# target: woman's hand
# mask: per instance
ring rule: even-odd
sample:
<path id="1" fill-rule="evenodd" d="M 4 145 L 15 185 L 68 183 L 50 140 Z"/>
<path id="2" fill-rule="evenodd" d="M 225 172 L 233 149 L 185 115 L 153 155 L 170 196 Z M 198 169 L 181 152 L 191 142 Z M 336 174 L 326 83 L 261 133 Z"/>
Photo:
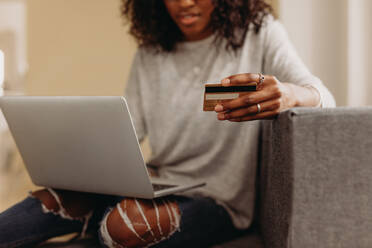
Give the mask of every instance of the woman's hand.
<path id="1" fill-rule="evenodd" d="M 226 102 L 220 104 L 215 107 L 215 111 L 218 113 L 217 118 L 220 120 L 228 120 L 234 122 L 238 122 L 262 119 L 268 119 L 274 117 L 283 111 L 296 106 L 316 106 L 319 101 L 319 94 L 315 89 L 307 87 L 303 87 L 288 83 L 282 83 L 273 76 L 245 73 L 247 74 L 237 74 L 224 79 L 221 81 L 222 85 L 227 87 L 229 86 L 240 85 L 252 82 L 258 82 L 258 90 L 247 94 L 236 99 Z"/>

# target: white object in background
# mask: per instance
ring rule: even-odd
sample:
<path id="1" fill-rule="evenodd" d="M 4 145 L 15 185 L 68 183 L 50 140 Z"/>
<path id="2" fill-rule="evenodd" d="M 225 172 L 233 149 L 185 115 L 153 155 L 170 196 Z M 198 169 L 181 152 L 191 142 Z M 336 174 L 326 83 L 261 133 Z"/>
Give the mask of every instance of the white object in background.
<path id="1" fill-rule="evenodd" d="M 5 65 L 4 65 L 5 63 L 4 54 L 2 50 L 0 50 L 0 96 L 3 95 L 4 77 L 5 79 L 4 73 L 5 75 Z"/>
<path id="2" fill-rule="evenodd" d="M 6 148 L 9 147 L 9 142 L 7 136 L 8 129 L 4 118 L 0 109 L 0 171 L 5 168 L 7 163 L 9 150 Z M 0 49 L 0 96 L 4 95 L 3 94 L 4 88 L 3 90 L 4 82 L 4 77 L 5 72 L 4 63 L 4 54 Z"/>
<path id="3" fill-rule="evenodd" d="M 22 94 L 24 86 L 24 80 L 27 69 L 26 28 L 26 14 L 27 10 L 26 5 L 26 0 L 0 0 L 0 49 L 2 50 L 4 59 L 4 67 L 1 67 L 3 78 L 4 76 L 3 82 L 0 86 L 0 95 L 17 95 Z M 10 164 L 12 158 L 16 151 L 15 145 L 7 126 L 7 124 L 0 109 L 0 171 L 9 168 Z"/>
<path id="4" fill-rule="evenodd" d="M 25 75 L 28 67 L 27 62 L 27 46 L 26 17 L 27 7 L 26 9 L 27 0 L 0 0 L 0 48 L 5 55 L 5 69 L 4 90 L 7 91 L 23 91 Z M 7 95 L 6 92 L 3 94 Z"/>
<path id="5" fill-rule="evenodd" d="M 7 124 L 4 117 L 3 116 L 2 112 L 0 110 L 0 173 L 4 170 L 10 166 L 10 158 L 11 160 L 13 153 L 14 155 L 14 143 L 8 129 Z"/>
<path id="6" fill-rule="evenodd" d="M 348 94 L 348 105 L 353 106 L 367 106 L 372 104 L 371 96 L 372 89 L 370 81 L 370 70 L 372 67 L 372 50 L 371 45 L 372 33 L 371 28 L 372 18 L 371 14 L 372 5 L 372 1 L 368 0 L 348 0 L 348 33 L 348 86 L 347 90 Z"/>

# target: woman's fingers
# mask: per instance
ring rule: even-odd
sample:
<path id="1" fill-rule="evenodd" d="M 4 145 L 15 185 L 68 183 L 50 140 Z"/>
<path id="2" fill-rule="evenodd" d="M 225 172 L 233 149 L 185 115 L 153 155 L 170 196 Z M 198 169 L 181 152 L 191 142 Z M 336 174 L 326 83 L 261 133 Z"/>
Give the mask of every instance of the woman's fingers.
<path id="1" fill-rule="evenodd" d="M 274 98 L 279 98 L 280 96 L 280 92 L 273 92 L 268 90 L 266 91 L 259 91 L 250 93 L 246 95 L 230 101 L 222 103 L 216 106 L 215 109 L 216 112 L 220 112 L 225 111 L 232 110 L 256 104 L 262 102 L 270 100 Z"/>
<path id="2" fill-rule="evenodd" d="M 228 87 L 229 86 L 240 85 L 254 82 L 259 83 L 260 83 L 260 78 L 261 80 L 261 82 L 268 82 L 273 81 L 274 77 L 268 75 L 264 75 L 256 73 L 244 73 L 242 74 L 238 74 L 230 76 L 221 80 L 221 84 L 224 86 Z M 262 77 L 263 75 L 264 79 L 262 81 L 261 76 Z"/>
<path id="3" fill-rule="evenodd" d="M 250 117 L 259 115 L 266 112 L 271 112 L 282 109 L 281 108 L 281 101 L 280 97 L 275 99 L 269 100 L 268 101 L 260 102 L 258 108 L 258 104 L 251 105 L 247 107 L 243 108 L 236 109 L 229 112 L 219 113 L 218 112 L 217 118 L 220 120 L 228 120 L 250 116 Z"/>
<path id="4" fill-rule="evenodd" d="M 221 81 L 222 85 L 225 86 L 230 86 L 237 85 L 246 84 L 250 82 L 254 82 L 258 83 L 259 81 L 259 74 L 247 73 L 243 73 L 245 74 L 239 74 L 233 75 L 222 80 Z"/>
<path id="5" fill-rule="evenodd" d="M 233 100 L 224 102 L 220 104 L 219 104 L 215 107 L 215 111 L 219 113 L 219 112 L 232 110 L 241 108 L 245 107 L 270 100 L 272 99 L 281 98 L 282 96 L 282 91 L 279 86 L 278 84 L 269 84 L 271 85 L 267 85 L 263 86 L 262 90 L 251 92 L 245 95 Z"/>
<path id="6" fill-rule="evenodd" d="M 273 76 L 248 73 L 245 74 L 239 74 L 231 76 L 222 80 L 222 84 L 227 87 L 237 85 L 241 85 L 253 82 L 259 83 L 259 90 L 252 92 L 233 100 L 224 102 L 216 106 L 215 111 L 218 113 L 217 118 L 220 120 L 228 120 L 234 122 L 248 121 L 253 120 L 274 118 L 276 116 L 282 111 L 296 105 L 291 98 L 291 91 L 289 86 L 279 81 Z"/>

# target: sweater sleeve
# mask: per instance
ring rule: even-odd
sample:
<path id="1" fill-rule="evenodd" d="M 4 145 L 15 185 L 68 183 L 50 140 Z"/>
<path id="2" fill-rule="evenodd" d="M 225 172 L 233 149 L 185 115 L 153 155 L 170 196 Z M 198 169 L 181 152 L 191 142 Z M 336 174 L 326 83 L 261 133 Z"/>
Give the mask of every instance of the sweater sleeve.
<path id="1" fill-rule="evenodd" d="M 306 87 L 312 87 L 316 89 L 320 96 L 320 101 L 319 106 L 324 107 L 335 107 L 335 101 L 332 95 L 319 78 L 313 76 L 304 64 L 298 55 L 287 34 L 283 26 L 280 22 L 273 20 L 269 20 L 264 30 L 264 64 L 263 66 L 265 74 L 276 76 L 280 81 L 285 82 L 292 83 Z"/>
<path id="2" fill-rule="evenodd" d="M 129 77 L 125 90 L 124 95 L 126 99 L 129 109 L 139 142 L 143 141 L 147 133 L 146 128 L 145 118 L 143 106 L 143 100 L 140 88 L 140 74 L 139 69 L 141 66 L 140 51 L 137 52 L 133 60 L 130 72 Z"/>

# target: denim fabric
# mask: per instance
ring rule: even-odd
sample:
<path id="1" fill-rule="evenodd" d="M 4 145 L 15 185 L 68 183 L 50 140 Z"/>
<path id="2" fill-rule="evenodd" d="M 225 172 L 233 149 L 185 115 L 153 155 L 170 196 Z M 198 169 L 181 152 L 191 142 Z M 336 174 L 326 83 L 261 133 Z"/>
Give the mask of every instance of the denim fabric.
<path id="1" fill-rule="evenodd" d="M 181 212 L 181 221 L 180 232 L 176 232 L 168 239 L 152 247 L 160 248 L 169 247 L 205 247 L 239 235 L 240 231 L 236 229 L 233 225 L 230 217 L 224 209 L 212 200 L 207 198 L 189 198 L 178 196 L 172 196 L 171 199 L 177 201 Z M 31 247 L 52 237 L 75 232 L 80 232 L 83 226 L 83 222 L 64 219 L 52 213 L 43 213 L 39 199 L 29 197 L 21 202 L 0 214 L 0 248 L 25 247 Z M 89 223 L 89 229 L 97 233 L 98 227 L 104 213 L 108 211 L 118 202 L 124 198 L 120 197 L 103 197 L 101 204 L 104 202 L 105 207 L 98 207 Z"/>
<path id="2" fill-rule="evenodd" d="M 25 247 L 31 247 L 35 244 L 53 237 L 69 233 L 77 232 L 82 229 L 82 223 L 78 221 L 67 220 L 55 215 L 51 213 L 46 214 L 42 212 L 40 201 L 34 198 L 29 197 L 11 208 L 0 214 L 0 248 Z"/>

